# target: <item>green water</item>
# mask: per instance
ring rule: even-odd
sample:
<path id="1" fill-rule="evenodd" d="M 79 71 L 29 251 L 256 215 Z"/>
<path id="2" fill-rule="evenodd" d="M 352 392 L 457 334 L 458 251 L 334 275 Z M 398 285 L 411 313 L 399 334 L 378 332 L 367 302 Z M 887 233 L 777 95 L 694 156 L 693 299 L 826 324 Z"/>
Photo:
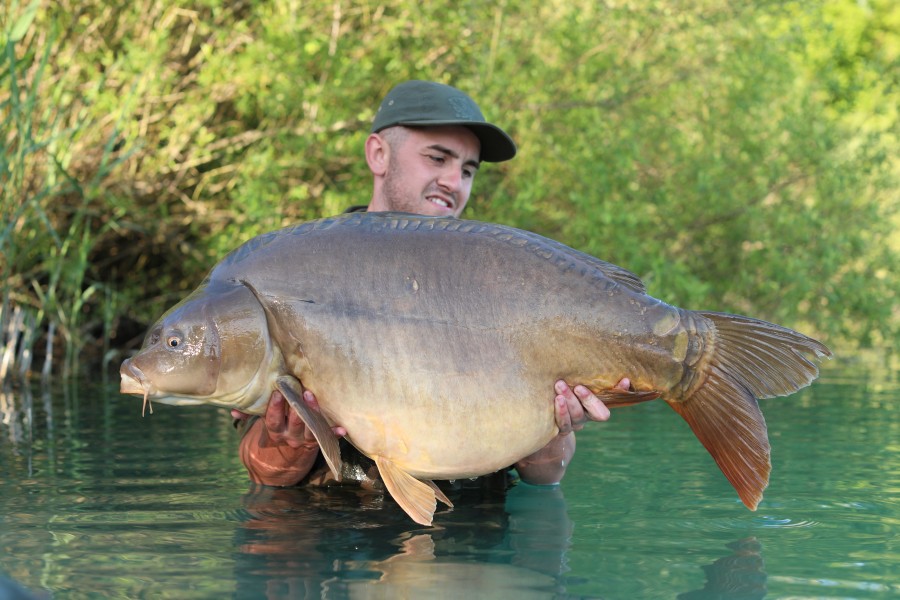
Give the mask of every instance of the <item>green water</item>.
<path id="1" fill-rule="evenodd" d="M 224 412 L 208 407 L 179 408 L 159 405 L 154 415 L 140 418 L 140 400 L 118 395 L 116 382 L 6 390 L 0 398 L 0 599 L 22 587 L 38 597 L 69 598 L 589 598 L 624 599 L 897 598 L 900 588 L 900 369 L 889 360 L 830 362 L 817 384 L 789 398 L 763 401 L 773 449 L 773 477 L 758 512 L 747 511 L 683 422 L 660 402 L 616 410 L 610 423 L 594 425 L 579 435 L 577 455 L 561 488 L 516 487 L 506 494 L 480 492 L 454 495 L 455 510 L 438 514 L 433 529 L 414 525 L 389 499 L 342 490 L 325 492 L 252 488 L 236 455 L 237 438 Z"/>

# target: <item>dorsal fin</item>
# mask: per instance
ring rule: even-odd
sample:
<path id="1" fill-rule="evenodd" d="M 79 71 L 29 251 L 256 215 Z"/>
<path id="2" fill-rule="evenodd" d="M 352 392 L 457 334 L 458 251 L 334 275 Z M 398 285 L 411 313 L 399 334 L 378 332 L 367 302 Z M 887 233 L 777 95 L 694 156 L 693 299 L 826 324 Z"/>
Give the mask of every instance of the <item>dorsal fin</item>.
<path id="1" fill-rule="evenodd" d="M 522 247 L 562 267 L 569 266 L 576 268 L 580 267 L 597 271 L 603 276 L 637 293 L 646 293 L 646 289 L 641 279 L 635 274 L 623 268 L 572 248 L 552 239 L 532 232 L 498 224 L 447 217 L 424 216 L 399 212 L 374 212 L 370 213 L 350 213 L 341 217 L 348 226 L 361 226 L 373 229 L 390 229 L 415 230 L 424 228 L 445 231 L 458 231 L 465 234 L 488 236 L 515 246 Z"/>
<path id="2" fill-rule="evenodd" d="M 493 227 L 510 232 L 516 237 L 528 240 L 533 251 L 539 253 L 550 249 L 556 256 L 564 257 L 573 262 L 588 265 L 598 270 L 605 276 L 628 289 L 645 295 L 646 289 L 640 277 L 626 269 L 569 247 L 555 240 L 531 232 L 498 225 L 492 225 Z"/>

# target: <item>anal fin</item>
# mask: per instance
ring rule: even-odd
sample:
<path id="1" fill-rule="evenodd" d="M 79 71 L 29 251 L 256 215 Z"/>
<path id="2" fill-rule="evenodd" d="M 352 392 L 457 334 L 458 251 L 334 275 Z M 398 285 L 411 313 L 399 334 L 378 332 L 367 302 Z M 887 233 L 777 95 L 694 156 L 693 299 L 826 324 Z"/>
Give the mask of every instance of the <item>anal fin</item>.
<path id="1" fill-rule="evenodd" d="M 302 390 L 300 382 L 292 376 L 282 376 L 277 379 L 276 384 L 278 389 L 293 409 L 314 435 L 329 467 L 337 481 L 341 481 L 341 470 L 342 466 L 338 438 L 334 433 L 323 415 L 311 409 L 302 399 Z"/>
<path id="2" fill-rule="evenodd" d="M 387 490 L 402 509 L 416 522 L 423 525 L 431 526 L 438 499 L 452 507 L 451 503 L 432 481 L 423 481 L 418 479 L 396 466 L 391 460 L 375 455 L 374 460 Z"/>

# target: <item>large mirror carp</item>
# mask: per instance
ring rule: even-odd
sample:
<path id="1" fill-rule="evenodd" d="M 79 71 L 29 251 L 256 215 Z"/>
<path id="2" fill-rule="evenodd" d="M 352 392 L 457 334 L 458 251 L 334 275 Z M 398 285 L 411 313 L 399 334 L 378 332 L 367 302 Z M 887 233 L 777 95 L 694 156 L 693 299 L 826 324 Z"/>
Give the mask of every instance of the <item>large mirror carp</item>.
<path id="1" fill-rule="evenodd" d="M 586 385 L 611 408 L 661 398 L 686 420 L 748 508 L 755 509 L 770 478 L 770 445 L 757 399 L 792 394 L 818 376 L 816 361 L 832 354 L 822 343 L 781 326 L 743 316 L 681 309 L 647 295 L 640 279 L 631 272 L 533 233 L 485 222 L 389 213 L 355 213 L 306 223 L 258 236 L 226 256 L 193 293 L 163 315 L 149 332 L 141 350 L 121 366 L 121 392 L 175 405 L 206 403 L 263 415 L 272 390 L 279 389 L 315 434 L 331 469 L 340 477 L 340 454 L 331 425 L 345 426 L 350 442 L 376 463 L 389 493 L 417 523 L 431 524 L 437 499 L 446 500 L 431 481 L 472 477 L 494 472 L 544 447 L 558 432 L 549 390 L 556 379 Z M 301 385 L 315 394 L 322 412 L 311 411 L 301 399 Z M 613 388 L 623 376 L 631 379 L 632 392 Z"/>

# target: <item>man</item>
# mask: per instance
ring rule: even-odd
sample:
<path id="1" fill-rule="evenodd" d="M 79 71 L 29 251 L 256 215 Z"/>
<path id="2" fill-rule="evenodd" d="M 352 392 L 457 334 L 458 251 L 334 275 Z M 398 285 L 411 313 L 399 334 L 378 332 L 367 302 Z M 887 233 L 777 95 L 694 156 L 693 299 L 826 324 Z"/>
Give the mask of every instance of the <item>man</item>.
<path id="1" fill-rule="evenodd" d="M 399 211 L 434 216 L 459 216 L 467 204 L 475 176 L 482 162 L 498 162 L 512 159 L 516 153 L 515 143 L 502 129 L 487 122 L 476 103 L 468 96 L 455 88 L 434 82 L 408 81 L 393 88 L 384 99 L 375 117 L 371 133 L 365 143 L 366 160 L 373 175 L 373 195 L 368 206 L 350 210 Z M 265 416 L 250 423 L 241 441 L 240 454 L 253 482 L 284 487 L 304 481 L 324 482 L 328 474 L 321 464 L 318 445 L 310 432 L 277 390 L 272 394 Z M 555 414 L 560 433 L 544 448 L 514 464 L 521 480 L 534 484 L 555 484 L 561 480 L 575 451 L 575 432 L 588 420 L 605 421 L 610 416 L 607 407 L 583 386 L 569 387 L 563 380 L 555 383 Z M 378 485 L 369 478 L 372 470 L 356 469 L 357 480 L 366 485 Z M 303 398 L 312 408 L 318 409 L 313 393 L 305 391 Z M 631 382 L 624 378 L 617 386 L 627 390 Z M 347 435 L 340 426 L 333 428 L 338 436 Z M 246 416 L 233 410 L 236 419 L 243 420 Z"/>

